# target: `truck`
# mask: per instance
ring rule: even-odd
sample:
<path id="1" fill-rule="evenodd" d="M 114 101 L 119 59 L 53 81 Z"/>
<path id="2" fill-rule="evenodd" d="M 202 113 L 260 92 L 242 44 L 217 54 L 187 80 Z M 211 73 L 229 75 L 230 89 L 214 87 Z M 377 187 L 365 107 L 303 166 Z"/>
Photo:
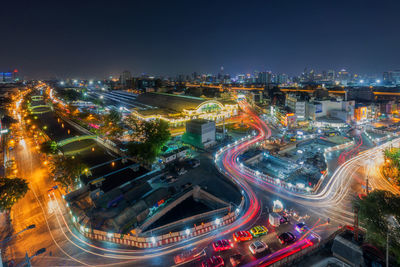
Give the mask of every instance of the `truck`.
<path id="1" fill-rule="evenodd" d="M 271 226 L 276 227 L 280 225 L 280 220 L 281 216 L 277 213 L 275 212 L 273 212 L 269 214 L 269 222 Z"/>

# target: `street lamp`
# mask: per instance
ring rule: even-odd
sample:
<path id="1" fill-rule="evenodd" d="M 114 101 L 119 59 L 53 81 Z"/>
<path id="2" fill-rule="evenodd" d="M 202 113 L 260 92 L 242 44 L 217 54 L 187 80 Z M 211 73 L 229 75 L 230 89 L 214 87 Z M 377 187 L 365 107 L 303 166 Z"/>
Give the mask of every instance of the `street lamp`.
<path id="1" fill-rule="evenodd" d="M 32 258 L 33 258 L 39 255 L 44 253 L 46 250 L 46 248 L 42 248 L 38 250 L 31 256 L 30 257 L 26 251 L 25 258 L 25 260 L 21 263 L 18 265 L 17 266 L 17 267 L 22 266 L 24 266 L 26 263 L 26 266 L 30 267 L 31 266 L 31 262 Z"/>
<path id="2" fill-rule="evenodd" d="M 17 234 L 11 235 L 11 236 L 4 239 L 5 240 L 0 241 L 1 244 L 7 243 L 8 242 L 15 237 L 25 231 L 35 228 L 36 226 L 37 225 L 33 224 L 28 226 L 27 227 L 19 232 L 15 233 Z"/>

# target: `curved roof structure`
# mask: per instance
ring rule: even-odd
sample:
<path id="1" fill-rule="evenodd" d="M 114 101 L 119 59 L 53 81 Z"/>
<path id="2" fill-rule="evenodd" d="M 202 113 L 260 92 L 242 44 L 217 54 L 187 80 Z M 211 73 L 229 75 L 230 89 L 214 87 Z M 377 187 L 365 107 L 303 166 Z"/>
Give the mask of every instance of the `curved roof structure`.
<path id="1" fill-rule="evenodd" d="M 212 104 L 210 103 L 216 104 L 222 107 L 222 105 L 219 101 L 211 100 L 207 100 L 202 98 L 189 96 L 176 95 L 172 94 L 162 93 L 149 92 L 141 94 L 137 97 L 137 101 L 144 104 L 151 106 L 160 108 L 173 110 L 178 112 L 182 112 L 184 110 L 196 110 L 204 104 Z"/>

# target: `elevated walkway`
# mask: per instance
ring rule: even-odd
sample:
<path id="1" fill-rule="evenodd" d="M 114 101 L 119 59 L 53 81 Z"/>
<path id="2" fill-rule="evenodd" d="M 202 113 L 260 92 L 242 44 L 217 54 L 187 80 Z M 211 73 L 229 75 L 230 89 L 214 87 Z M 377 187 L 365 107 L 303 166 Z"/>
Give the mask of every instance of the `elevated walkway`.
<path id="1" fill-rule="evenodd" d="M 41 95 L 33 95 L 35 96 L 31 96 L 32 101 L 39 101 L 43 100 L 43 96 Z"/>
<path id="2" fill-rule="evenodd" d="M 69 138 L 63 140 L 58 142 L 57 145 L 59 147 L 61 147 L 74 142 L 79 141 L 91 139 L 96 139 L 97 137 L 97 135 L 83 135 L 81 136 L 77 136 Z"/>

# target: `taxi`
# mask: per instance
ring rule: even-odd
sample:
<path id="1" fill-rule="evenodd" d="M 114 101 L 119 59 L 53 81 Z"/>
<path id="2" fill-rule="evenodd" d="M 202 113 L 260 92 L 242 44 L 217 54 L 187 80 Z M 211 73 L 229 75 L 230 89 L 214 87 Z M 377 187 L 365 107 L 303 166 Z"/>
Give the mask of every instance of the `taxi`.
<path id="1" fill-rule="evenodd" d="M 264 226 L 261 226 L 259 225 L 254 227 L 250 230 L 250 234 L 251 233 L 253 237 L 256 237 L 267 234 L 268 233 L 268 229 Z"/>

